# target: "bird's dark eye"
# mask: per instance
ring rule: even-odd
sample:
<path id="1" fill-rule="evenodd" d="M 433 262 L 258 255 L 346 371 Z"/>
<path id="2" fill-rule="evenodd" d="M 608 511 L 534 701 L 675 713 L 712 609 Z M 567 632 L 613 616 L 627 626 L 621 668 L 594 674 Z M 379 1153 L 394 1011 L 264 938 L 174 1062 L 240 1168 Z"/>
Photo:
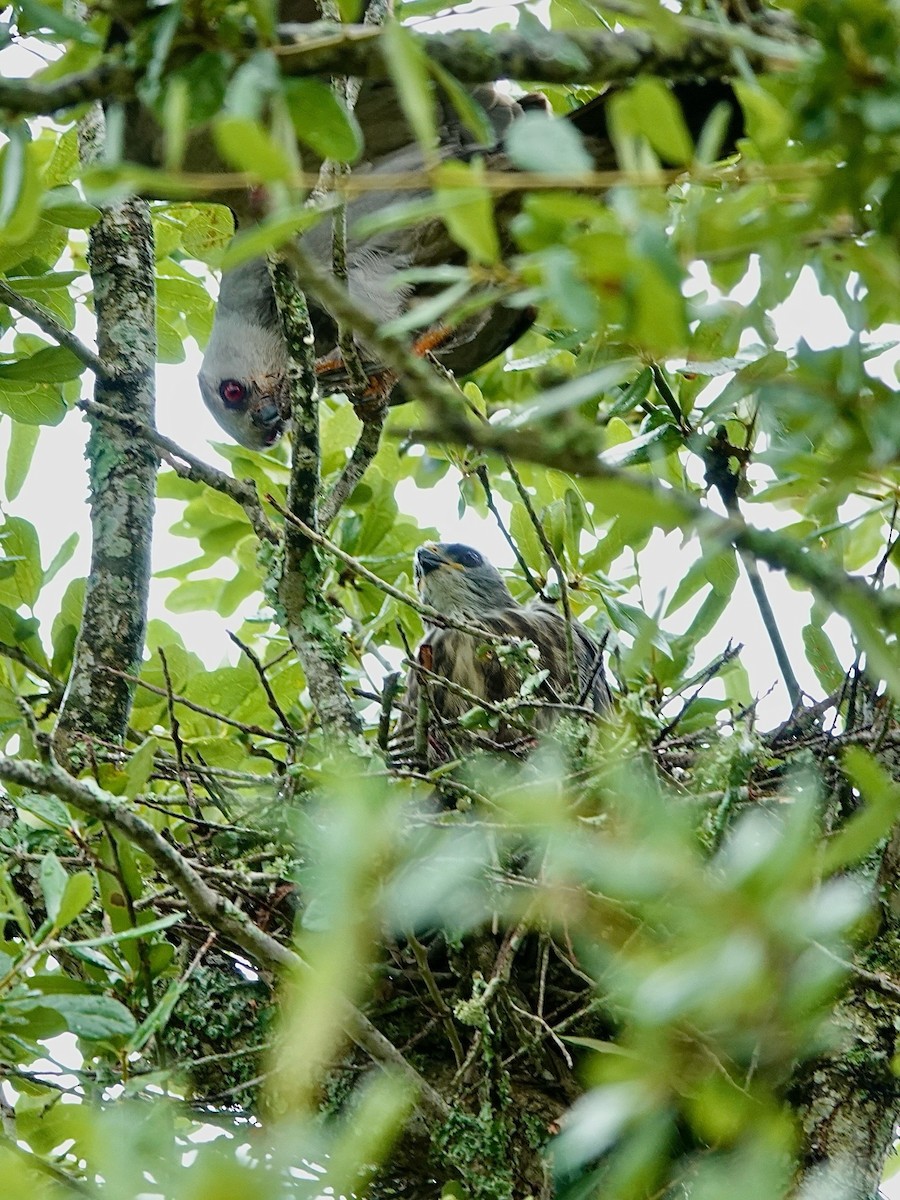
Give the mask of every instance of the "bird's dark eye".
<path id="1" fill-rule="evenodd" d="M 247 395 L 247 390 L 244 384 L 236 380 L 230 379 L 223 381 L 219 388 L 219 394 L 224 403 L 230 407 L 234 407 L 243 403 Z"/>
<path id="2" fill-rule="evenodd" d="M 458 564 L 464 567 L 471 568 L 476 568 L 482 565 L 483 560 L 481 555 L 476 551 L 469 547 L 457 545 L 452 548 L 453 557 Z"/>

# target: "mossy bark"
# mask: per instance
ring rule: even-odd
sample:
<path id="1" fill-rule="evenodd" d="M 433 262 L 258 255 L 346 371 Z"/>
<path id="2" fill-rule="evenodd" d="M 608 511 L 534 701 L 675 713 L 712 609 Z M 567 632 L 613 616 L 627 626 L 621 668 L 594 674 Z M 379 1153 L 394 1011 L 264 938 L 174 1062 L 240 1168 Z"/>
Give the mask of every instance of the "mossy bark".
<path id="1" fill-rule="evenodd" d="M 90 418 L 91 428 L 87 449 L 92 531 L 92 553 L 83 616 L 70 677 L 55 732 L 56 751 L 66 758 L 79 758 L 79 746 L 95 739 L 120 743 L 126 732 L 134 686 L 111 670 L 135 674 L 144 653 L 158 456 L 146 440 L 132 435 L 127 427 Z M 104 406 L 131 415 L 145 426 L 154 424 L 156 344 L 153 233 L 147 204 L 139 199 L 108 207 L 90 233 L 89 260 L 97 325 L 98 350 L 107 374 L 96 383 L 95 399 Z M 102 122 L 98 113 L 86 119 L 81 128 L 82 158 L 91 161 L 102 138 Z"/>

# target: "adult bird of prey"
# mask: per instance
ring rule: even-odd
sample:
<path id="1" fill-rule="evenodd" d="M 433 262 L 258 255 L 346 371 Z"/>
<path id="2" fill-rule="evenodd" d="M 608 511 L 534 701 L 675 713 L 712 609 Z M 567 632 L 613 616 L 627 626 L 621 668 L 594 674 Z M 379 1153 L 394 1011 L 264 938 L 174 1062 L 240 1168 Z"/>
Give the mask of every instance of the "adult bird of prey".
<path id="1" fill-rule="evenodd" d="M 527 720 L 532 731 L 547 731 L 561 714 L 552 704 L 574 703 L 603 713 L 612 703 L 603 668 L 601 648 L 578 621 L 571 621 L 571 642 L 577 679 L 570 676 L 565 617 L 556 607 L 539 599 L 524 607 L 515 600 L 497 569 L 474 548 L 456 543 L 428 543 L 416 550 L 414 565 L 417 587 L 423 602 L 452 619 L 485 631 L 485 637 L 458 629 L 429 627 L 417 653 L 418 667 L 409 669 L 406 699 L 395 737 L 401 758 L 417 720 L 420 696 L 424 690 L 431 745 L 452 738 L 458 718 L 475 706 L 472 696 L 491 706 L 517 698 L 526 675 L 544 676 L 530 699 L 536 703 Z M 522 729 L 502 723 L 488 738 L 505 745 L 524 740 Z M 538 652 L 525 669 L 526 655 L 511 656 L 502 648 L 518 641 L 529 641 Z"/>
<path id="2" fill-rule="evenodd" d="M 465 262 L 465 254 L 450 236 L 442 219 L 435 214 L 399 228 L 393 223 L 357 236 L 353 231 L 360 221 L 377 216 L 400 199 L 411 205 L 432 195 L 422 152 L 408 128 L 391 84 L 365 83 L 355 109 L 364 137 L 363 159 L 354 168 L 355 175 L 421 177 L 421 186 L 400 192 L 390 186 L 363 191 L 347 203 L 346 285 L 353 300 L 384 323 L 406 314 L 417 301 L 434 294 L 436 284 L 423 278 L 436 268 Z M 258 451 L 277 443 L 288 423 L 285 381 L 288 358 L 266 262 L 258 258 L 223 274 L 214 324 L 199 376 L 202 398 L 219 424 L 239 443 Z M 479 308 L 451 327 L 426 323 L 413 333 L 421 352 L 426 350 L 455 375 L 466 375 L 502 352 L 527 330 L 535 318 L 535 309 L 497 300 Z M 467 161 L 477 154 L 487 169 L 511 169 L 502 142 L 511 124 L 534 110 L 547 113 L 547 100 L 538 92 L 514 99 L 485 84 L 471 93 L 486 115 L 492 141 L 479 144 L 448 103 L 441 114 L 437 159 Z M 337 322 L 310 296 L 310 306 L 320 387 L 323 392 L 351 391 L 339 351 Z M 607 93 L 558 119 L 576 128 L 597 167 L 616 165 L 606 126 Z M 728 100 L 735 114 L 733 93 L 724 85 L 680 84 L 677 89 L 689 128 L 696 134 L 715 105 Z M 325 275 L 333 275 L 332 221 L 323 219 L 300 238 L 307 259 Z M 393 382 L 364 344 L 357 348 L 367 376 L 386 392 Z M 498 198 L 496 209 L 503 251 L 511 249 L 506 229 L 517 206 L 513 195 Z M 734 121 L 726 139 L 732 144 Z"/>

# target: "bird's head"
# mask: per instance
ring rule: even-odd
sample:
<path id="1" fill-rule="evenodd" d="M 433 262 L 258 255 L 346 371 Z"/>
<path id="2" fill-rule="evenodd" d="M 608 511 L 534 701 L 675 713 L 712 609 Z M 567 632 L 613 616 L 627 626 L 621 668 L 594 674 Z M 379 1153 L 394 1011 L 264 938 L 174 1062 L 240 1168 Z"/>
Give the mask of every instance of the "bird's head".
<path id="1" fill-rule="evenodd" d="M 416 550 L 414 562 L 415 578 L 421 598 L 427 604 L 450 617 L 461 618 L 467 616 L 474 617 L 494 611 L 518 607 L 497 569 L 476 550 L 466 545 L 455 543 L 427 543 Z"/>
<path id="2" fill-rule="evenodd" d="M 223 275 L 214 325 L 199 373 L 200 390 L 205 404 L 221 427 L 239 443 L 253 450 L 265 450 L 274 445 L 285 431 L 289 416 L 286 392 L 288 354 L 278 319 L 265 262 L 254 261 Z"/>
<path id="3" fill-rule="evenodd" d="M 272 331 L 259 327 L 247 326 L 234 334 L 239 340 L 227 342 L 223 338 L 210 341 L 199 375 L 200 390 L 205 404 L 221 427 L 239 443 L 253 450 L 265 450 L 274 445 L 285 431 L 288 421 L 285 393 L 286 366 L 283 340 Z"/>

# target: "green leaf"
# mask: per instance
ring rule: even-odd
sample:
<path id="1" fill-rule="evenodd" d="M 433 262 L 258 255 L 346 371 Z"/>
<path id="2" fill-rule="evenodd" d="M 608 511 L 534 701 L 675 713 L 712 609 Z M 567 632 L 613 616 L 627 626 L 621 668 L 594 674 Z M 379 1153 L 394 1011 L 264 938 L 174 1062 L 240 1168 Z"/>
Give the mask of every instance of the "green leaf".
<path id="1" fill-rule="evenodd" d="M 76 379 L 84 372 L 85 366 L 78 357 L 64 346 L 50 346 L 34 354 L 16 361 L 0 363 L 0 381 L 23 381 L 43 383 L 57 383 Z"/>
<path id="2" fill-rule="evenodd" d="M 478 185 L 483 175 L 483 168 L 477 163 L 446 162 L 435 168 L 434 173 L 442 216 L 453 239 L 466 250 L 470 257 L 483 264 L 492 264 L 500 259 L 500 247 L 494 218 L 493 203 L 489 192 Z"/>
<path id="3" fill-rule="evenodd" d="M 653 373 L 651 367 L 645 367 L 625 389 L 607 412 L 607 419 L 624 416 L 644 401 L 649 393 L 653 380 Z"/>
<path id="4" fill-rule="evenodd" d="M 188 208 L 188 218 L 184 226 L 181 239 L 183 248 L 188 255 L 206 261 L 212 252 L 222 251 L 235 233 L 233 215 L 222 205 L 196 205 Z"/>
<path id="5" fill-rule="evenodd" d="M 674 424 L 668 422 L 636 437 L 629 442 L 603 451 L 599 457 L 606 465 L 621 468 L 649 463 L 667 455 L 682 444 L 682 435 Z"/>
<path id="6" fill-rule="evenodd" d="M 54 922 L 56 928 L 61 929 L 70 924 L 90 903 L 93 897 L 93 877 L 88 871 L 80 871 L 68 877 Z"/>
<path id="7" fill-rule="evenodd" d="M 858 746 L 850 746 L 845 750 L 843 764 L 845 772 L 862 796 L 864 803 L 832 837 L 826 846 L 823 868 L 828 873 L 843 869 L 869 854 L 883 838 L 887 836 L 900 815 L 900 784 L 894 781 L 872 754 Z"/>
<path id="8" fill-rule="evenodd" d="M 837 690 L 845 678 L 846 672 L 842 666 L 831 642 L 821 625 L 810 624 L 803 628 L 802 635 L 806 656 L 824 690 L 829 694 Z"/>
<path id="9" fill-rule="evenodd" d="M 578 376 L 554 388 L 547 390 L 521 408 L 503 424 L 508 428 L 522 428 L 558 415 L 604 394 L 623 382 L 634 371 L 636 359 L 624 359 L 615 363 L 607 364 L 593 372 Z"/>
<path id="10" fill-rule="evenodd" d="M 39 870 L 39 877 L 48 917 L 54 925 L 60 912 L 68 880 L 68 876 L 56 855 L 51 850 L 42 858 Z"/>
<path id="11" fill-rule="evenodd" d="M 0 250 L 8 244 L 14 245 L 25 243 L 35 230 L 38 222 L 41 187 L 39 167 L 39 151 L 35 143 L 30 140 L 26 126 L 20 123 L 7 127 L 9 141 L 0 150 L 0 231 Z"/>
<path id="12" fill-rule="evenodd" d="M 637 128 L 648 140 L 662 160 L 673 165 L 689 164 L 693 156 L 693 145 L 680 106 L 671 89 L 660 78 L 644 77 L 636 82 L 626 95 L 632 118 Z"/>
<path id="13" fill-rule="evenodd" d="M 29 425 L 43 425 L 54 426 L 60 423 L 68 411 L 60 393 L 58 386 L 45 384 L 25 384 L 6 381 L 0 389 L 0 411 L 18 422 Z"/>
<path id="14" fill-rule="evenodd" d="M 17 808 L 36 817 L 52 827 L 59 829 L 66 829 L 70 827 L 71 823 L 68 811 L 62 801 L 52 796 L 46 796 L 30 793 L 16 797 L 15 804 Z"/>
<path id="15" fill-rule="evenodd" d="M 77 271 L 58 271 L 34 276 L 22 275 L 9 276 L 6 281 L 18 294 L 34 300 L 56 317 L 68 328 L 73 328 L 75 317 L 75 303 L 70 291 L 71 284 L 77 279 L 82 279 L 82 273 Z"/>
<path id="16" fill-rule="evenodd" d="M 22 518 L 10 517 L 0 529 L 0 550 L 4 558 L 14 560 L 14 569 L 10 578 L 0 580 L 0 598 L 16 607 L 23 604 L 31 608 L 37 600 L 43 580 L 38 537 L 34 527 Z"/>
<path id="17" fill-rule="evenodd" d="M 288 79 L 283 82 L 283 92 L 294 129 L 298 137 L 322 158 L 352 163 L 358 158 L 363 146 L 362 132 L 355 116 L 342 97 L 319 79 Z"/>
<path id="18" fill-rule="evenodd" d="M 17 7 L 21 15 L 20 24 L 20 32 L 38 33 L 43 30 L 48 30 L 60 39 L 68 39 L 87 45 L 97 46 L 101 44 L 101 40 L 96 31 L 90 28 L 85 22 L 73 19 L 60 10 L 38 0 L 18 0 Z"/>
<path id="19" fill-rule="evenodd" d="M 97 207 L 84 201 L 76 189 L 71 184 L 46 191 L 41 198 L 41 213 L 46 220 L 65 227 L 84 230 L 92 227 L 100 219 L 101 213 Z"/>
<path id="20" fill-rule="evenodd" d="M 51 1008 L 62 1016 L 70 1032 L 87 1040 L 102 1040 L 126 1037 L 132 1033 L 135 1027 L 134 1017 L 121 1003 L 110 997 L 102 996 L 58 994 L 42 997 L 42 1005 Z"/>
<path id="21" fill-rule="evenodd" d="M 154 756 L 158 747 L 157 739 L 151 737 L 146 739 L 130 757 L 125 767 L 125 786 L 124 793 L 129 799 L 133 799 L 144 790 L 153 770 Z"/>
<path id="22" fill-rule="evenodd" d="M 79 535 L 73 532 L 62 544 L 54 556 L 44 573 L 43 583 L 49 583 L 71 559 L 79 542 Z"/>
<path id="23" fill-rule="evenodd" d="M 670 601 L 665 611 L 666 618 L 673 615 L 703 587 L 708 583 L 705 561 L 701 558 L 690 566 L 682 576 Z"/>
<path id="24" fill-rule="evenodd" d="M 10 439 L 5 474 L 5 492 L 8 499 L 13 500 L 18 496 L 26 480 L 40 433 L 40 426 L 13 421 L 11 425 Z"/>
<path id="25" fill-rule="evenodd" d="M 325 209 L 304 208 L 291 210 L 265 219 L 253 227 L 236 235 L 222 259 L 222 267 L 227 270 L 264 255 L 269 251 L 276 249 L 319 222 L 325 214 Z"/>
<path id="26" fill-rule="evenodd" d="M 249 117 L 222 115 L 213 124 L 213 135 L 218 150 L 229 165 L 263 182 L 289 182 L 293 175 L 294 167 L 291 159 L 262 125 Z"/>
<path id="27" fill-rule="evenodd" d="M 445 93 L 462 124 L 472 135 L 478 145 L 491 146 L 496 140 L 495 132 L 483 109 L 475 100 L 470 91 L 463 87 L 455 77 L 434 59 L 430 59 L 428 65 L 434 78 Z"/>
<path id="28" fill-rule="evenodd" d="M 538 112 L 526 112 L 511 124 L 505 139 L 506 149 L 513 163 L 523 170 L 556 174 L 574 174 L 591 171 L 593 160 L 585 147 L 580 133 L 570 122 Z"/>
<path id="29" fill-rule="evenodd" d="M 61 941 L 56 943 L 60 948 L 75 949 L 97 948 L 107 945 L 131 941 L 149 936 L 166 929 L 184 920 L 183 914 L 175 913 L 166 916 L 135 927 L 128 928 L 93 938 L 87 938 L 69 942 Z"/>
<path id="30" fill-rule="evenodd" d="M 394 19 L 387 19 L 382 31 L 380 45 L 399 99 L 402 110 L 426 156 L 432 152 L 438 141 L 434 99 L 427 58 L 424 51 L 412 34 Z"/>

